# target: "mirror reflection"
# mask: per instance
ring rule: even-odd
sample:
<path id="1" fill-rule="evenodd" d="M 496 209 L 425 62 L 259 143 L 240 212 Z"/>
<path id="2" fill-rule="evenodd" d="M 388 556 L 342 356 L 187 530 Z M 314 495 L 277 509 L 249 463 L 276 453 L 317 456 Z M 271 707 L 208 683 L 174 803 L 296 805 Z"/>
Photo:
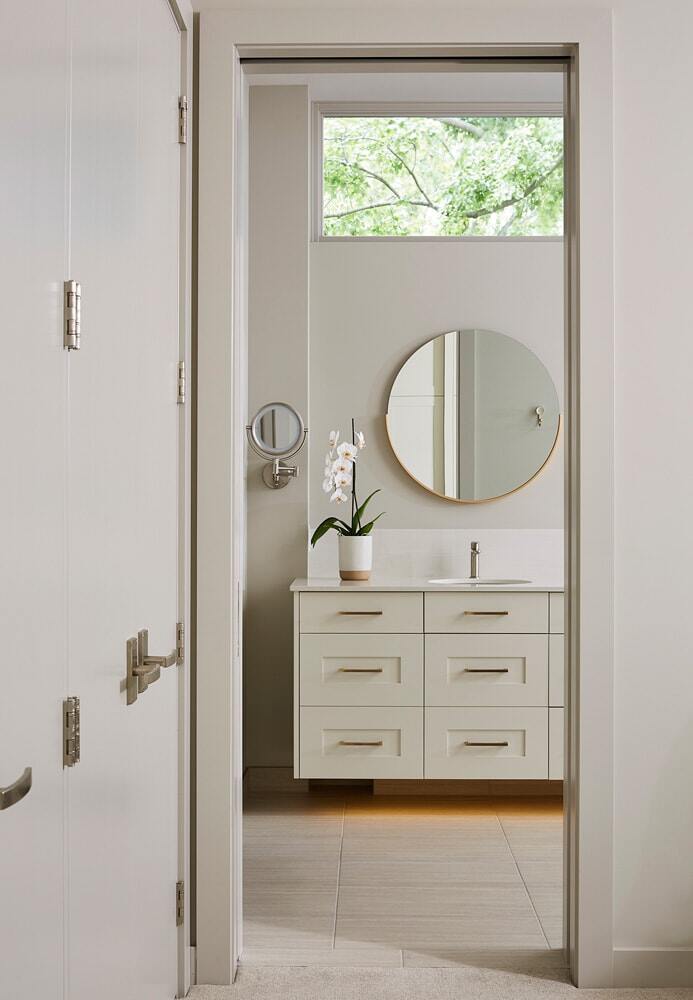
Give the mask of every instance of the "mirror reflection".
<path id="1" fill-rule="evenodd" d="M 286 403 L 269 403 L 261 408 L 255 416 L 250 426 L 250 430 L 253 442 L 258 448 L 269 455 L 285 456 L 298 447 L 303 437 L 303 422 L 295 409 Z"/>
<path id="2" fill-rule="evenodd" d="M 452 331 L 433 338 L 409 356 L 394 381 L 388 404 L 387 422 L 391 445 L 400 463 L 417 482 L 438 495 L 461 502 L 480 502 L 509 494 L 529 482 L 541 470 L 554 449 L 560 426 L 559 400 L 553 380 L 543 363 L 531 350 L 514 338 L 492 331 L 471 329 Z"/>

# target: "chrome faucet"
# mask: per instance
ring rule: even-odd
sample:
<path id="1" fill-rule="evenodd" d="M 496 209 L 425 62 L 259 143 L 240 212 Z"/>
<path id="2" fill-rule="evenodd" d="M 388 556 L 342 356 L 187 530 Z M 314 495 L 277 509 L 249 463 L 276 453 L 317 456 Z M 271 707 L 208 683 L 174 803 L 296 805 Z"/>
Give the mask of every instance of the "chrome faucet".
<path id="1" fill-rule="evenodd" d="M 470 558 L 470 579 L 476 580 L 479 579 L 479 563 L 480 549 L 478 541 L 471 541 Z"/>

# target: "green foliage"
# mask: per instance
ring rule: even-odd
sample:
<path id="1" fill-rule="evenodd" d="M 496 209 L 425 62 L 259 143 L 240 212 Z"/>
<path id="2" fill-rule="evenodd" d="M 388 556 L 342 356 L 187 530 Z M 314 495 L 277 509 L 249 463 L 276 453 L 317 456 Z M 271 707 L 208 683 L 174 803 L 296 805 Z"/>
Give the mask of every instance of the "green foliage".
<path id="1" fill-rule="evenodd" d="M 399 117 L 324 117 L 323 172 L 323 229 L 326 236 L 520 236 L 561 235 L 563 231 L 563 123 L 560 117 L 493 117 L 465 118 Z"/>
<path id="2" fill-rule="evenodd" d="M 377 489 L 370 494 L 360 506 L 355 506 L 350 525 L 336 517 L 329 517 L 322 521 L 315 530 L 311 538 L 311 546 L 313 546 L 331 529 L 337 531 L 339 535 L 357 536 L 370 534 L 376 521 L 383 515 L 383 511 L 365 525 L 361 523 L 363 515 L 370 501 L 381 490 Z"/>

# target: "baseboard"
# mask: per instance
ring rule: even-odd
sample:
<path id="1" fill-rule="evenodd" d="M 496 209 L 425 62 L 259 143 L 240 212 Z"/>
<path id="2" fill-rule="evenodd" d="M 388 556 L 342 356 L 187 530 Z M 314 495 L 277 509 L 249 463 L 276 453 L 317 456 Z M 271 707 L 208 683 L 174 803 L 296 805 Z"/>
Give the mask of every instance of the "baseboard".
<path id="1" fill-rule="evenodd" d="M 403 779 L 395 780 L 380 779 L 374 781 L 374 795 L 410 795 L 484 797 L 510 797 L 514 796 L 553 797 L 562 797 L 563 781 L 533 780 L 445 780 L 434 779 L 412 780 Z"/>
<path id="2" fill-rule="evenodd" d="M 656 988 L 693 987 L 693 949 L 687 948 L 614 948 L 614 987 L 621 988 L 629 987 Z"/>
<path id="3" fill-rule="evenodd" d="M 250 766 L 245 769 L 243 779 L 243 794 L 267 792 L 297 792 L 304 793 L 309 790 L 309 784 L 307 780 L 294 778 L 292 767 L 260 767 Z"/>

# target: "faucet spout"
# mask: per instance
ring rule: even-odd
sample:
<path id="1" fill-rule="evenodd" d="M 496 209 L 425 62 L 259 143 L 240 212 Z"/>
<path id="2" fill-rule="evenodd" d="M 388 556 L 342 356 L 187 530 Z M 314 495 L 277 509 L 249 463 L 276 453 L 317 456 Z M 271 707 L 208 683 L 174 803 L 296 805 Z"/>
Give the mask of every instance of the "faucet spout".
<path id="1" fill-rule="evenodd" d="M 480 549 L 478 541 L 472 541 L 470 551 L 470 579 L 474 580 L 479 579 L 479 565 Z"/>

